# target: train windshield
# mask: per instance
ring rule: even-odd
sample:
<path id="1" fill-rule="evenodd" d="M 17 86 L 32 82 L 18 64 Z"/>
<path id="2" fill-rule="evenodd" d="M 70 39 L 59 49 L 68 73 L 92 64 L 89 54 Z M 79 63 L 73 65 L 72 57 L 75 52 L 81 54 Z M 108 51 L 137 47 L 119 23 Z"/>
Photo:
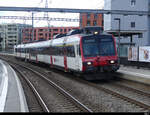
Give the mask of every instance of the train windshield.
<path id="1" fill-rule="evenodd" d="M 112 36 L 108 35 L 97 35 L 93 36 L 88 37 L 90 36 L 87 37 L 84 37 L 82 42 L 83 44 L 83 53 L 84 57 L 88 57 L 103 56 L 111 56 L 115 55 L 115 51 L 114 42 Z"/>

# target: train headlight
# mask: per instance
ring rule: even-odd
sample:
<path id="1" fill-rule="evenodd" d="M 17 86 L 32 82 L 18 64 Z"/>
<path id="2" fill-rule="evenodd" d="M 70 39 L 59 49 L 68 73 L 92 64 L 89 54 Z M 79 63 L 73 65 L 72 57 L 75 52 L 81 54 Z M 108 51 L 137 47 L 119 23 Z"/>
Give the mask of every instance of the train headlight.
<path id="1" fill-rule="evenodd" d="M 94 34 L 98 34 L 97 30 L 96 32 L 95 30 Z"/>
<path id="2" fill-rule="evenodd" d="M 87 62 L 87 65 L 91 65 L 92 63 L 91 62 Z"/>
<path id="3" fill-rule="evenodd" d="M 110 63 L 113 64 L 116 62 L 113 60 L 111 60 Z"/>

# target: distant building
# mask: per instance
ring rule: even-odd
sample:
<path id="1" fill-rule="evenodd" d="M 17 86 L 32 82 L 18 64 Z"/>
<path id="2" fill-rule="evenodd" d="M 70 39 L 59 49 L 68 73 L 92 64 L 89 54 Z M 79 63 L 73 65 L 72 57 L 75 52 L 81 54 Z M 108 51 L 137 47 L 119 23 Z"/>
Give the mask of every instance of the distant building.
<path id="1" fill-rule="evenodd" d="M 21 42 L 22 37 L 21 39 L 21 37 L 22 29 L 26 27 L 31 27 L 31 25 L 22 24 L 18 24 L 14 23 L 16 24 L 1 24 L 0 27 L 0 37 L 3 39 L 1 43 L 0 48 L 2 50 L 9 50 L 13 49 L 14 45 L 20 44 Z"/>
<path id="2" fill-rule="evenodd" d="M 103 15 L 101 14 L 87 13 L 80 13 L 80 28 L 82 28 L 88 26 L 98 26 L 103 27 Z"/>
<path id="3" fill-rule="evenodd" d="M 143 46 L 150 45 L 150 16 L 144 15 L 124 15 L 108 14 L 104 14 L 104 31 L 114 34 L 116 37 L 117 39 L 119 27 L 119 21 L 120 19 L 120 32 L 121 36 L 120 43 L 120 49 L 121 57 L 127 57 L 128 49 L 126 49 L 130 46 Z M 134 11 L 149 11 L 150 5 L 150 0 L 105 0 L 104 9 L 105 10 L 117 10 Z M 119 20 L 115 20 L 117 17 Z M 118 39 L 115 40 L 118 42 Z"/>
<path id="4" fill-rule="evenodd" d="M 36 27 L 33 29 L 34 31 L 33 38 L 32 40 L 32 28 L 27 28 L 23 29 L 22 35 L 23 39 L 23 43 L 27 43 L 33 41 L 33 42 L 36 41 L 41 41 L 46 40 L 53 39 L 54 36 L 58 34 L 64 34 L 69 32 L 70 30 L 75 29 L 79 29 L 79 27 Z"/>

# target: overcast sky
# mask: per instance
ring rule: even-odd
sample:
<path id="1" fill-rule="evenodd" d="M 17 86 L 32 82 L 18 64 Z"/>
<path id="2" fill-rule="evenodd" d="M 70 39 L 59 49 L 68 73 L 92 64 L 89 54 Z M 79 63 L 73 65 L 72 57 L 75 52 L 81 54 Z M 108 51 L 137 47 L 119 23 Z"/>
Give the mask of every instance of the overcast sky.
<path id="1" fill-rule="evenodd" d="M 48 0 L 48 7 L 51 8 L 69 8 L 86 9 L 102 9 L 104 6 L 104 0 Z M 0 6 L 9 6 L 26 7 L 45 7 L 45 1 L 47 0 L 0 0 Z M 62 18 L 79 18 L 79 16 L 78 14 L 70 13 L 49 13 L 49 17 Z M 58 22 L 60 21 L 55 22 L 51 21 L 50 24 L 54 26 L 78 26 L 79 24 L 80 23 L 70 22 Z M 8 15 L 15 16 L 19 15 L 24 16 L 31 16 L 31 13 L 29 13 L 23 12 L 25 13 L 19 12 L 0 12 L 1 17 L 2 15 Z M 9 22 L 15 23 L 15 22 L 31 24 L 31 21 L 15 20 L 8 20 L 0 19 L 0 23 L 5 23 Z M 39 21 L 34 21 L 34 25 L 37 26 L 46 26 L 47 24 L 47 22 Z M 35 16 L 41 17 L 39 16 L 44 16 L 44 13 L 35 13 Z"/>

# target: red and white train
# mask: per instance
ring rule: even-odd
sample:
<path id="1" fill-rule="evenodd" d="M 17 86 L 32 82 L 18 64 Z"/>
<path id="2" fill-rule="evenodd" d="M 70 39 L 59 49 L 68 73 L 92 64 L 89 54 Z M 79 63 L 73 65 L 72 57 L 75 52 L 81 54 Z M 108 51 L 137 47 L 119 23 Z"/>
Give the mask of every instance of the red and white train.
<path id="1" fill-rule="evenodd" d="M 43 62 L 44 63 L 48 64 L 52 67 L 60 69 L 62 69 L 66 72 L 72 72 L 77 73 L 85 77 L 88 76 L 87 78 L 88 80 L 90 75 L 90 79 L 101 78 L 102 74 L 114 72 L 118 70 L 119 68 L 118 61 L 118 57 L 116 48 L 116 44 L 115 40 L 113 36 L 108 34 L 85 34 L 81 33 L 79 34 L 70 35 L 55 39 L 51 40 L 38 42 L 34 43 L 23 44 L 15 46 L 14 49 L 15 56 L 19 58 L 23 58 L 29 61 Z"/>

